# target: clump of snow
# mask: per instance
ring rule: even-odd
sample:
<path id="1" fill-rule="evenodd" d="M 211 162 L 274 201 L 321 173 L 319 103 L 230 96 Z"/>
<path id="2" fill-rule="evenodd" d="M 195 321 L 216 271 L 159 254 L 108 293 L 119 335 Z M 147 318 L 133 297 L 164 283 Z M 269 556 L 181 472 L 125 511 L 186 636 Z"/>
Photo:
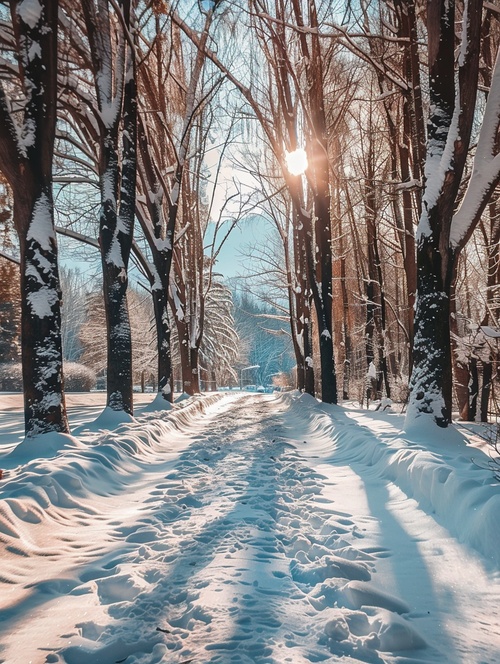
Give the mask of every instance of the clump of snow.
<path id="1" fill-rule="evenodd" d="M 27 234 L 27 240 L 32 241 L 46 251 L 50 251 L 53 247 L 55 243 L 55 233 L 52 214 L 52 206 L 46 194 L 42 193 L 40 197 L 35 204 L 32 219 Z"/>
<path id="2" fill-rule="evenodd" d="M 188 394 L 184 392 L 180 394 L 175 398 L 175 403 L 179 403 L 185 400 L 191 399 L 192 397 Z"/>
<path id="3" fill-rule="evenodd" d="M 481 330 L 484 334 L 486 336 L 492 338 L 500 338 L 500 330 L 489 326 L 481 326 Z"/>
<path id="4" fill-rule="evenodd" d="M 33 30 L 40 20 L 42 15 L 42 7 L 39 0 L 22 0 L 18 5 L 16 10 L 18 15 L 24 23 L 30 26 Z"/>
<path id="5" fill-rule="evenodd" d="M 325 633 L 330 650 L 337 655 L 341 654 L 357 661 L 376 662 L 384 661 L 375 656 L 376 651 L 397 653 L 401 651 L 409 652 L 426 648 L 426 642 L 405 620 L 388 611 L 378 610 L 373 617 L 363 611 L 336 610 L 325 626 Z"/>
<path id="6" fill-rule="evenodd" d="M 27 295 L 27 301 L 34 317 L 41 318 L 49 317 L 53 314 L 52 310 L 59 298 L 56 289 L 45 286 L 43 286 L 35 292 L 29 292 Z"/>
<path id="7" fill-rule="evenodd" d="M 492 76 L 490 89 L 488 95 L 473 161 L 472 174 L 469 180 L 465 194 L 462 199 L 459 208 L 453 218 L 450 233 L 450 246 L 455 248 L 460 245 L 478 219 L 478 214 L 489 199 L 492 184 L 497 180 L 500 167 L 500 159 L 496 149 L 497 145 L 496 138 L 498 131 L 500 117 L 499 113 L 500 91 L 500 54 L 498 52 Z M 465 40 L 461 40 L 463 49 Z"/>
<path id="8" fill-rule="evenodd" d="M 33 459 L 42 458 L 50 458 L 65 449 L 69 449 L 73 448 L 77 449 L 83 447 L 79 440 L 72 435 L 56 432 L 45 432 L 32 437 L 27 437 L 5 456 L 1 460 L 3 467 L 27 463 Z"/>
<path id="9" fill-rule="evenodd" d="M 165 399 L 162 392 L 158 392 L 152 402 L 144 407 L 143 406 L 142 412 L 147 412 L 168 411 L 173 408 L 173 404 Z"/>
<path id="10" fill-rule="evenodd" d="M 136 421 L 133 416 L 122 410 L 115 410 L 106 405 L 106 407 L 93 422 L 81 426 L 75 432 L 79 434 L 86 431 L 112 430 L 121 425 L 135 422 Z"/>

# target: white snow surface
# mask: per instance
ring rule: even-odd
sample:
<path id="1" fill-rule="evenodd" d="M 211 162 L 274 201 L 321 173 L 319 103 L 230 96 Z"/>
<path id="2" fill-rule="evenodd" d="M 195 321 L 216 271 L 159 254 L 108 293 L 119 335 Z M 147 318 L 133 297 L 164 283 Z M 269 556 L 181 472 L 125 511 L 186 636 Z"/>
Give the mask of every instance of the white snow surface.
<path id="1" fill-rule="evenodd" d="M 17 7 L 17 12 L 22 21 L 33 29 L 39 21 L 42 15 L 42 6 L 38 0 L 22 0 Z"/>
<path id="2" fill-rule="evenodd" d="M 45 434 L 21 445 L 22 412 L 12 396 L 1 395 L 0 460 L 0 539 L 1 553 L 0 662 L 7 664 L 168 664 L 358 662 L 397 664 L 439 663 L 492 664 L 500 661 L 500 488 L 489 466 L 490 457 L 453 427 L 445 431 L 427 423 L 404 434 L 402 416 L 394 413 L 324 405 L 307 395 L 226 392 L 182 400 L 166 413 L 138 407 L 133 418 L 120 418 L 100 409 L 92 395 L 70 408 L 73 436 Z"/>
<path id="3" fill-rule="evenodd" d="M 27 241 L 32 240 L 40 246 L 43 250 L 48 251 L 53 250 L 56 240 L 52 212 L 52 206 L 46 194 L 42 193 L 34 206 L 33 215 L 27 234 Z M 41 254 L 37 251 L 37 257 L 41 258 Z"/>

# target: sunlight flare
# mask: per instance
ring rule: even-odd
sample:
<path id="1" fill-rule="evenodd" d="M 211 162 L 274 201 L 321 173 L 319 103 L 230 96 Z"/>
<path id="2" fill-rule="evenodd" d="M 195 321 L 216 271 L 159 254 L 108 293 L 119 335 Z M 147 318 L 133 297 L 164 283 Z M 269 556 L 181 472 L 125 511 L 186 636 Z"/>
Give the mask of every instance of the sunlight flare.
<path id="1" fill-rule="evenodd" d="M 287 152 L 285 157 L 286 163 L 288 169 L 291 174 L 296 176 L 300 175 L 304 173 L 308 166 L 308 162 L 307 155 L 304 149 L 299 148 L 291 152 Z"/>

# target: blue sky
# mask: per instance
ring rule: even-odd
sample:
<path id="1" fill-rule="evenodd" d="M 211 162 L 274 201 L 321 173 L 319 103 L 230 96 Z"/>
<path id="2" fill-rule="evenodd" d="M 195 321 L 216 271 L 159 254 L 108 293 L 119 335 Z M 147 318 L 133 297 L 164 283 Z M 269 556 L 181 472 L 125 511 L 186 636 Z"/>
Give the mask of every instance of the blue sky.
<path id="1" fill-rule="evenodd" d="M 246 273 L 248 270 L 246 263 L 249 259 L 244 256 L 246 246 L 265 242 L 265 236 L 271 229 L 271 222 L 258 215 L 250 215 L 242 220 L 231 232 L 219 254 L 215 269 L 216 272 L 221 274 L 226 278 L 231 278 Z M 211 236 L 210 229 L 213 234 L 213 226 L 207 230 L 207 236 L 205 240 L 205 247 L 209 244 Z M 220 238 L 224 234 L 220 232 Z"/>

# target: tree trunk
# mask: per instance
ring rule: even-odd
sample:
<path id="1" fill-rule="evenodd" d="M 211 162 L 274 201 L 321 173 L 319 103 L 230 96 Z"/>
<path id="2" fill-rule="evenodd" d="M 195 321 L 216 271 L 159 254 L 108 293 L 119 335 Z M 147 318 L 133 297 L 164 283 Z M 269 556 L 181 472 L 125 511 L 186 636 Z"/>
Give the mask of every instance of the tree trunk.
<path id="1" fill-rule="evenodd" d="M 458 317 L 456 291 L 455 289 L 456 279 L 454 279 L 450 296 L 450 322 L 451 342 L 452 364 L 454 375 L 455 392 L 461 419 L 468 420 L 469 415 L 468 398 L 469 392 L 468 388 L 469 380 L 469 373 L 468 366 L 464 360 L 458 346 L 460 337 L 460 332 L 458 324 Z"/>
<path id="2" fill-rule="evenodd" d="M 114 410 L 123 410 L 129 414 L 133 412 L 132 342 L 126 293 L 128 284 L 128 264 L 132 243 L 135 208 L 137 166 L 137 93 L 135 79 L 135 53 L 128 53 L 128 73 L 124 87 L 122 142 L 122 165 L 118 219 L 110 209 L 107 215 L 101 218 L 100 238 L 102 251 L 106 316 L 108 328 L 107 385 L 107 405 Z M 110 144 L 109 163 L 117 176 L 119 168 Z M 113 238 L 109 237 L 107 230 L 110 215 Z M 119 260 L 109 260 L 111 256 L 119 248 Z M 115 177 L 105 177 L 106 185 Z M 130 18 L 129 13 L 125 12 L 126 17 Z"/>
<path id="3" fill-rule="evenodd" d="M 182 392 L 192 396 L 194 393 L 192 379 L 190 347 L 190 329 L 189 324 L 186 318 L 185 301 L 186 303 L 185 283 L 176 277 L 176 283 L 172 284 L 171 291 L 170 305 L 174 314 L 174 318 L 177 332 L 179 347 L 180 365 L 182 381 Z"/>
<path id="4" fill-rule="evenodd" d="M 302 324 L 303 320 L 302 309 L 302 305 L 301 288 L 299 284 L 301 282 L 299 269 L 292 272 L 291 257 L 288 242 L 288 233 L 284 232 L 281 236 L 285 259 L 285 263 L 287 283 L 287 293 L 290 316 L 290 326 L 292 342 L 296 364 L 296 383 L 295 387 L 300 391 L 305 391 L 305 358 L 302 344 L 300 343 L 303 333 Z M 297 252 L 294 250 L 294 255 L 297 265 Z"/>
<path id="5" fill-rule="evenodd" d="M 300 356 L 297 365 L 297 371 L 303 374 L 303 381 L 301 389 L 305 392 L 314 396 L 315 392 L 314 383 L 314 370 L 311 331 L 311 307 L 309 282 L 310 270 L 308 269 L 306 243 L 310 241 L 305 232 L 305 228 L 297 204 L 293 202 L 294 230 L 293 234 L 295 274 L 298 283 L 294 294 L 296 313 L 297 336 L 301 341 Z"/>
<path id="6" fill-rule="evenodd" d="M 474 116 L 479 64 L 479 46 L 482 0 L 472 0 L 467 4 L 462 29 L 462 48 L 460 57 L 455 60 L 455 3 L 451 0 L 437 0 L 428 5 L 430 112 L 428 127 L 428 144 L 426 164 L 426 183 L 423 202 L 423 210 L 418 229 L 417 244 L 417 298 L 415 320 L 414 363 L 410 386 L 410 397 L 407 422 L 424 413 L 430 414 L 438 426 L 446 427 L 451 421 L 452 409 L 452 380 L 450 330 L 450 297 L 456 253 L 461 248 L 456 244 L 452 250 L 450 239 L 452 218 L 467 156 Z"/>
<path id="7" fill-rule="evenodd" d="M 329 207 L 330 197 L 323 191 L 315 197 L 316 241 L 319 248 L 319 258 L 316 265 L 319 289 L 315 289 L 315 295 L 314 299 L 318 321 L 318 326 L 321 373 L 321 398 L 324 403 L 337 404 L 337 385 L 333 343 L 332 296 L 332 261 L 330 211 Z"/>
<path id="8" fill-rule="evenodd" d="M 196 394 L 200 393 L 199 366 L 199 347 L 191 347 L 189 355 L 190 363 L 189 362 L 190 369 L 191 385 L 192 393 Z"/>
<path id="9" fill-rule="evenodd" d="M 129 414 L 133 414 L 132 369 L 132 356 L 131 333 L 126 296 L 127 280 L 116 266 L 103 260 L 103 287 L 108 335 L 107 342 L 107 406 L 116 411 L 122 410 Z"/>
<path id="10" fill-rule="evenodd" d="M 438 426 L 446 427 L 451 421 L 452 395 L 452 378 L 450 332 L 450 293 L 453 262 L 450 249 L 447 258 L 448 266 L 443 270 L 441 253 L 433 242 L 433 238 L 425 236 L 419 240 L 417 247 L 417 257 L 418 269 L 417 274 L 418 294 L 415 321 L 416 321 L 414 344 L 414 363 L 410 386 L 414 407 L 418 413 L 432 414 Z"/>
<path id="11" fill-rule="evenodd" d="M 168 303 L 166 295 L 167 291 L 165 287 L 157 288 L 153 284 L 152 293 L 156 328 L 157 348 L 158 376 L 158 391 L 161 392 L 166 401 L 173 402 L 173 385 L 172 366 L 171 343 L 171 331 L 170 322 L 168 314 Z"/>
<path id="12" fill-rule="evenodd" d="M 25 412 L 25 429 L 27 437 L 52 431 L 69 433 L 63 389 L 61 327 L 61 300 L 55 231 L 44 234 L 43 229 L 49 223 L 53 230 L 53 214 L 52 191 L 50 185 L 42 188 L 31 205 L 30 220 L 26 234 L 20 234 L 21 266 L 21 322 L 23 385 Z M 14 201 L 24 199 L 22 204 L 16 205 L 19 213 L 25 206 L 26 187 L 21 193 L 14 191 Z M 35 179 L 33 187 L 38 186 Z"/>
<path id="13" fill-rule="evenodd" d="M 382 270 L 378 245 L 378 236 L 376 222 L 376 208 L 377 204 L 375 191 L 373 154 L 370 140 L 369 153 L 367 157 L 367 177 L 365 181 L 365 215 L 367 231 L 367 251 L 368 277 L 366 287 L 367 308 L 366 341 L 367 368 L 373 362 L 378 370 L 376 398 L 380 398 L 382 393 L 382 384 L 384 384 L 387 397 L 391 396 L 386 355 L 385 341 L 386 325 L 386 317 Z"/>
<path id="14" fill-rule="evenodd" d="M 99 241 L 103 274 L 103 288 L 107 330 L 107 406 L 116 411 L 122 410 L 129 414 L 133 414 L 132 363 L 132 354 L 131 333 L 126 296 L 128 282 L 127 271 L 130 236 L 117 227 L 117 193 L 119 174 L 118 155 L 113 146 L 114 139 L 109 137 L 104 140 L 103 153 L 106 166 L 101 176 L 101 187 L 102 205 L 101 209 Z"/>
<path id="15" fill-rule="evenodd" d="M 304 32 L 299 32 L 299 40 L 306 70 L 308 111 L 310 116 L 306 141 L 311 158 L 309 166 L 306 172 L 313 199 L 314 219 L 314 227 L 309 239 L 314 242 L 315 248 L 307 260 L 314 271 L 310 278 L 310 282 L 318 325 L 321 378 L 321 400 L 326 403 L 337 404 L 337 384 L 333 343 L 333 329 L 332 312 L 333 308 L 332 263 L 332 235 L 330 202 L 330 166 L 328 162 L 328 139 L 325 109 L 323 67 L 317 11 L 315 1 L 308 2 L 310 35 L 310 45 Z M 291 0 L 298 27 L 304 27 L 304 21 L 299 0 Z"/>
<path id="16" fill-rule="evenodd" d="M 352 345 L 349 322 L 349 305 L 346 274 L 346 259 L 344 253 L 344 247 L 342 226 L 339 224 L 340 240 L 340 277 L 343 312 L 343 335 L 345 359 L 344 362 L 343 385 L 343 400 L 349 399 L 350 385 L 350 378 L 352 354 Z"/>
<path id="17" fill-rule="evenodd" d="M 20 244 L 21 288 L 21 326 L 25 421 L 26 437 L 32 437 L 43 432 L 69 432 L 63 388 L 60 302 L 61 298 L 53 214 L 52 173 L 56 119 L 57 77 L 58 2 L 41 1 L 38 12 L 20 12 L 18 3 L 11 3 L 11 13 L 22 84 L 26 99 L 21 127 L 17 127 L 2 84 L 0 82 L 0 166 L 11 186 L 14 198 L 14 221 Z"/>
<path id="18" fill-rule="evenodd" d="M 138 141 L 141 157 L 141 165 L 140 172 L 143 190 L 147 193 L 145 197 L 149 219 L 146 219 L 141 209 L 138 209 L 138 218 L 150 247 L 154 269 L 149 276 L 153 302 L 157 344 L 158 390 L 163 396 L 166 401 L 172 403 L 174 391 L 173 384 L 173 374 L 171 350 L 171 330 L 168 309 L 168 295 L 170 284 L 170 272 L 172 260 L 172 233 L 171 228 L 175 226 L 177 207 L 171 210 L 173 214 L 167 229 L 168 237 L 164 238 L 163 204 L 164 196 L 161 186 L 158 180 L 153 162 L 152 153 L 146 134 L 143 122 L 139 118 L 138 133 Z"/>
<path id="19" fill-rule="evenodd" d="M 131 334 L 126 295 L 128 279 L 128 265 L 132 241 L 135 211 L 137 119 L 137 93 L 135 79 L 135 50 L 131 28 L 132 21 L 130 0 L 120 0 L 119 5 L 123 20 L 114 44 L 114 21 L 108 2 L 100 2 L 98 9 L 92 0 L 83 0 L 82 7 L 90 47 L 95 87 L 99 110 L 99 179 L 101 198 L 99 237 L 103 275 L 103 289 L 107 328 L 107 406 L 113 410 L 133 413 L 132 359 Z M 110 76 L 111 69 L 115 71 L 115 77 Z"/>
<path id="20" fill-rule="evenodd" d="M 488 422 L 488 417 L 489 405 L 491 390 L 491 384 L 493 376 L 493 365 L 491 361 L 483 363 L 482 384 L 480 398 L 480 414 L 481 422 Z"/>

